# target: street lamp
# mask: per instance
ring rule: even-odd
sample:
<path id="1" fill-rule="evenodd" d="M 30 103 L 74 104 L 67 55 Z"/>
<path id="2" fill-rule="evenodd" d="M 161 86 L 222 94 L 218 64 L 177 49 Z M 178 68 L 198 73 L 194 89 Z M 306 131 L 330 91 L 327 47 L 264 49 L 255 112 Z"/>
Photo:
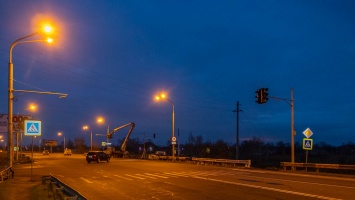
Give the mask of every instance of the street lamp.
<path id="1" fill-rule="evenodd" d="M 62 136 L 63 134 L 63 151 L 65 151 L 65 142 L 66 144 L 65 136 L 62 132 L 58 132 L 57 134 L 58 136 Z"/>
<path id="2" fill-rule="evenodd" d="M 155 100 L 158 101 L 162 100 L 166 100 L 171 103 L 172 107 L 172 136 L 171 140 L 172 146 L 172 160 L 175 160 L 175 145 L 176 139 L 174 135 L 174 114 L 175 116 L 174 111 L 174 104 L 171 100 L 167 98 L 166 94 L 162 93 L 163 94 L 157 95 L 155 96 Z"/>
<path id="3" fill-rule="evenodd" d="M 13 161 L 13 134 L 12 136 L 13 130 L 13 94 L 14 90 L 13 85 L 13 69 L 12 52 L 14 47 L 18 44 L 28 43 L 43 42 L 50 42 L 54 41 L 51 39 L 43 40 L 44 39 L 38 40 L 28 40 L 22 41 L 25 39 L 35 35 L 39 33 L 40 32 L 36 32 L 31 34 L 24 37 L 18 39 L 13 42 L 10 47 L 9 54 L 8 75 L 8 142 L 9 150 L 7 155 L 9 160 L 9 166 L 12 167 Z M 44 27 L 44 32 L 49 33 L 52 29 L 48 26 Z"/>
<path id="4" fill-rule="evenodd" d="M 32 103 L 30 103 L 27 108 L 28 109 L 24 109 L 34 113 L 37 111 L 38 107 L 36 104 Z M 23 138 L 22 133 L 20 133 L 20 155 L 22 154 Z M 18 136 L 16 136 L 16 146 L 18 146 Z M 16 160 L 18 160 L 18 151 L 16 151 Z M 39 152 L 40 150 L 40 143 L 39 144 Z M 33 115 L 32 118 L 34 118 Z M 40 139 L 38 140 L 40 141 Z"/>
<path id="5" fill-rule="evenodd" d="M 4 142 L 3 135 L 0 135 L 0 141 L 1 143 Z M 2 146 L 2 150 L 5 151 L 3 144 Z"/>
<path id="6" fill-rule="evenodd" d="M 97 120 L 96 120 L 98 124 L 104 124 L 105 123 L 105 119 L 102 117 L 101 116 L 97 117 Z M 107 136 L 108 136 L 109 132 L 109 126 L 108 124 L 106 136 L 107 137 L 106 141 L 106 143 L 109 143 L 109 138 Z"/>
<path id="7" fill-rule="evenodd" d="M 92 152 L 92 130 L 90 130 L 90 149 Z M 87 125 L 86 125 L 81 128 L 85 131 L 90 129 L 89 128 Z"/>
<path id="8" fill-rule="evenodd" d="M 99 124 L 103 124 L 105 120 L 103 117 L 99 116 L 98 118 L 97 116 L 97 123 Z"/>
<path id="9" fill-rule="evenodd" d="M 37 110 L 37 105 L 32 103 L 29 105 L 27 110 L 29 110 L 33 112 L 36 112 Z"/>

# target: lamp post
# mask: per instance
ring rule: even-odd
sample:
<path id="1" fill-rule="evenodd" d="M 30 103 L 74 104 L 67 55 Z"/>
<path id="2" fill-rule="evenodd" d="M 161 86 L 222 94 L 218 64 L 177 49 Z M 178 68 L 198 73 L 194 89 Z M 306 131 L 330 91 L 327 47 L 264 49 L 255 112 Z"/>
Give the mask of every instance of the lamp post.
<path id="1" fill-rule="evenodd" d="M 37 111 L 38 107 L 36 104 L 32 103 L 30 103 L 27 108 L 28 109 L 24 109 L 34 113 Z M 22 153 L 22 147 L 23 137 L 22 133 L 20 133 L 20 156 Z M 16 153 L 16 160 L 18 160 L 18 153 L 17 155 L 18 150 Z M 40 151 L 40 143 L 39 144 L 39 153 Z M 34 118 L 33 115 L 32 118 Z M 40 141 L 40 139 L 38 140 Z M 16 146 L 18 146 L 17 144 Z"/>
<path id="2" fill-rule="evenodd" d="M 172 144 L 172 160 L 175 160 L 175 145 L 176 139 L 174 135 L 174 122 L 175 124 L 174 116 L 175 118 L 174 109 L 174 104 L 170 99 L 169 100 L 163 92 L 162 94 L 158 95 L 155 96 L 155 100 L 158 101 L 162 100 L 166 100 L 171 103 L 172 107 L 172 136 L 171 140 Z"/>
<path id="3" fill-rule="evenodd" d="M 57 134 L 58 136 L 62 136 L 63 134 L 63 151 L 65 151 L 65 144 L 66 146 L 65 142 L 66 144 L 65 136 L 62 132 L 58 132 Z"/>
<path id="4" fill-rule="evenodd" d="M 95 134 L 95 136 L 102 136 L 107 138 L 107 133 L 106 135 L 104 134 Z M 104 150 L 104 146 L 102 146 L 103 151 Z"/>
<path id="5" fill-rule="evenodd" d="M 92 130 L 90 130 L 90 149 L 92 152 Z M 87 130 L 90 128 L 86 125 L 81 128 L 86 131 Z"/>
<path id="6" fill-rule="evenodd" d="M 14 90 L 13 85 L 13 69 L 12 52 L 14 47 L 18 44 L 30 43 L 41 42 L 50 42 L 54 41 L 50 38 L 46 40 L 28 40 L 22 41 L 25 39 L 33 36 L 39 33 L 40 32 L 36 32 L 31 34 L 24 37 L 18 39 L 13 42 L 10 47 L 9 54 L 8 75 L 8 143 L 9 149 L 7 154 L 9 161 L 9 166 L 12 167 L 13 161 L 13 109 L 13 94 Z M 44 29 L 44 31 L 48 33 L 51 32 L 51 28 L 47 25 Z"/>
<path id="7" fill-rule="evenodd" d="M 1 143 L 4 142 L 3 137 L 3 135 L 0 135 L 0 141 Z M 2 147 L 3 152 L 5 150 L 3 144 Z"/>
<path id="8" fill-rule="evenodd" d="M 98 118 L 97 116 L 97 123 L 100 124 L 104 124 L 105 123 L 105 119 L 103 117 L 99 116 Z M 107 137 L 109 133 L 109 126 L 108 124 L 106 136 L 107 140 L 106 138 L 106 143 L 110 142 L 109 141 L 109 138 Z"/>

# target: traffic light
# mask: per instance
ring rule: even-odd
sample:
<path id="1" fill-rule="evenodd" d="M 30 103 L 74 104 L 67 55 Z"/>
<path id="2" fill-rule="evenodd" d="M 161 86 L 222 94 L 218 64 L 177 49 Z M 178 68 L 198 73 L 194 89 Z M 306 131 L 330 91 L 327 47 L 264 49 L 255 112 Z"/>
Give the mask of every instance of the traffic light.
<path id="1" fill-rule="evenodd" d="M 153 136 L 154 140 L 156 138 L 156 134 L 154 132 Z"/>
<path id="2" fill-rule="evenodd" d="M 260 104 L 266 103 L 267 102 L 269 98 L 268 97 L 269 94 L 267 93 L 268 89 L 269 88 L 262 88 L 258 89 L 255 93 L 256 93 L 256 101 L 254 101 Z"/>
<path id="3" fill-rule="evenodd" d="M 261 91 L 262 95 L 261 94 L 262 97 L 261 102 L 264 103 L 266 103 L 267 102 L 269 98 L 268 97 L 268 92 L 267 94 L 268 88 L 261 88 L 262 92 Z"/>
<path id="4" fill-rule="evenodd" d="M 256 96 L 256 101 L 255 102 L 259 103 L 257 104 L 262 104 L 262 91 L 263 90 L 259 89 L 255 92 L 256 94 L 255 98 Z"/>

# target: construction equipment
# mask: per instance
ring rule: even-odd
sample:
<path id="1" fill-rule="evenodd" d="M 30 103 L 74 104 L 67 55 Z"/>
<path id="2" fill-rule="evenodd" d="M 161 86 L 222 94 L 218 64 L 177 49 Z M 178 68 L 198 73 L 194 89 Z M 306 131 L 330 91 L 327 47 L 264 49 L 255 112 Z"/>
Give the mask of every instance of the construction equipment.
<path id="1" fill-rule="evenodd" d="M 120 150 L 114 150 L 116 149 L 113 147 L 107 148 L 107 151 L 105 152 L 111 156 L 116 157 L 122 157 L 129 156 L 129 152 L 127 151 L 126 150 L 127 143 L 130 136 L 135 126 L 135 123 L 133 122 L 130 123 L 126 124 L 118 127 L 112 130 L 112 131 L 107 134 L 107 138 L 110 139 L 112 138 L 113 133 L 117 132 L 117 131 L 126 127 L 130 126 L 130 128 L 125 138 L 125 139 L 122 144 Z"/>

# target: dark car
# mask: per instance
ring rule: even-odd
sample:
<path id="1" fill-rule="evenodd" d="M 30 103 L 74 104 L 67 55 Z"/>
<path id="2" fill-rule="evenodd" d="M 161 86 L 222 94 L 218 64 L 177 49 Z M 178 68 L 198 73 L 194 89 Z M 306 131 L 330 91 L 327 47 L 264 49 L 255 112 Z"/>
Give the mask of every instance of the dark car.
<path id="1" fill-rule="evenodd" d="M 86 156 L 86 160 L 89 164 L 92 161 L 96 161 L 98 163 L 104 160 L 105 161 L 109 162 L 110 158 L 110 156 L 104 152 L 102 151 L 89 151 Z"/>

